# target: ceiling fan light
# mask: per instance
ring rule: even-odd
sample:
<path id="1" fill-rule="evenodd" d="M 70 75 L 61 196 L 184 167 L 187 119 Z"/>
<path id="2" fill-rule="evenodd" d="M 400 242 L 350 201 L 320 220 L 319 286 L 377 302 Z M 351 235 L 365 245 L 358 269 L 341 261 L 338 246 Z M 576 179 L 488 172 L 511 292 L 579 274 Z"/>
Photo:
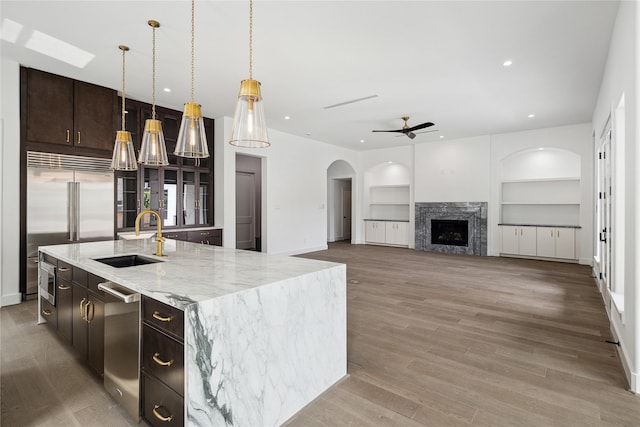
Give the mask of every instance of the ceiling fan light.
<path id="1" fill-rule="evenodd" d="M 111 169 L 125 171 L 132 171 L 137 170 L 137 165 L 132 138 L 130 132 L 125 130 L 117 131 L 113 154 L 112 158 Z"/>
<path id="2" fill-rule="evenodd" d="M 268 136 L 263 104 L 260 89 L 260 82 L 252 79 L 242 80 L 235 111 L 229 144 L 243 148 L 265 148 L 270 146 Z"/>
<path id="3" fill-rule="evenodd" d="M 174 154 L 181 157 L 190 158 L 209 158 L 209 153 L 203 118 L 200 104 L 192 102 L 188 102 L 184 104 L 184 111 Z"/>

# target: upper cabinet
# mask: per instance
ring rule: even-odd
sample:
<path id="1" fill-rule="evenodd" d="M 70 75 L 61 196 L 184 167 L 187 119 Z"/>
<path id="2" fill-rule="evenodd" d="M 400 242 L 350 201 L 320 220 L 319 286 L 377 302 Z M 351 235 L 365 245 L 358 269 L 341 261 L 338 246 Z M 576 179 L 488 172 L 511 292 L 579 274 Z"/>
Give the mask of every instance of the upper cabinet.
<path id="1" fill-rule="evenodd" d="M 107 153 L 112 151 L 117 121 L 117 94 L 114 90 L 33 69 L 22 68 L 23 102 L 22 111 L 26 119 L 25 137 L 28 148 L 44 151 L 71 153 L 70 148 L 76 154 L 93 154 L 96 150 Z"/>

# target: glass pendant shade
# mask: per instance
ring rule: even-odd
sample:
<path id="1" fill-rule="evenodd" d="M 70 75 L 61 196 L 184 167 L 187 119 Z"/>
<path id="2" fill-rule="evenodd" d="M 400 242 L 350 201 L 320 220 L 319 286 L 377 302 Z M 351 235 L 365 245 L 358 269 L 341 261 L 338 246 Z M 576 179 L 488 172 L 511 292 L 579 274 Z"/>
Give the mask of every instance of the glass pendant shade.
<path id="1" fill-rule="evenodd" d="M 248 79 L 242 81 L 234 116 L 231 136 L 229 143 L 232 145 L 244 148 L 264 148 L 270 146 L 268 138 L 267 130 L 262 99 L 260 91 L 260 82 L 252 79 Z"/>
<path id="2" fill-rule="evenodd" d="M 141 148 L 139 155 L 139 163 L 151 166 L 165 166 L 169 164 L 166 148 L 164 135 L 162 129 L 162 125 L 160 121 L 155 119 L 146 119 Z"/>
<path id="3" fill-rule="evenodd" d="M 112 159 L 111 169 L 117 170 L 130 171 L 137 170 L 137 164 L 131 135 L 129 131 L 122 130 L 117 132 Z"/>
<path id="4" fill-rule="evenodd" d="M 181 157 L 190 158 L 209 158 L 209 153 L 202 113 L 200 104 L 192 102 L 187 102 L 185 106 L 176 146 L 174 154 Z"/>

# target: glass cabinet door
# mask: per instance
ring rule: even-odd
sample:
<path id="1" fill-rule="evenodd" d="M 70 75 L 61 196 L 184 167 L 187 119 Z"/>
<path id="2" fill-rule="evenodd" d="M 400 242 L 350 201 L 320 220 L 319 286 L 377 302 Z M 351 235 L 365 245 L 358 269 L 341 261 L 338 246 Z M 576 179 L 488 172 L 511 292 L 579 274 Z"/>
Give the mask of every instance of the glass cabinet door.
<path id="1" fill-rule="evenodd" d="M 205 225 L 210 224 L 209 218 L 210 212 L 209 213 L 210 199 L 210 185 L 209 180 L 210 174 L 208 173 L 199 172 L 199 191 L 197 204 L 198 216 L 198 224 Z"/>
<path id="2" fill-rule="evenodd" d="M 161 204 L 163 201 L 163 194 L 161 197 L 160 180 L 161 170 L 153 168 L 144 168 L 143 193 L 142 209 L 151 209 L 160 212 L 161 210 Z M 157 222 L 155 217 L 151 215 L 145 215 L 141 220 L 141 227 L 156 226 Z"/>
<path id="3" fill-rule="evenodd" d="M 178 203 L 177 199 L 178 173 L 176 169 L 164 169 L 164 175 L 163 200 L 161 204 L 161 209 L 160 213 L 163 219 L 163 226 L 178 226 Z"/>
<path id="4" fill-rule="evenodd" d="M 183 201 L 183 217 L 184 225 L 193 225 L 197 224 L 196 219 L 196 191 L 195 172 L 189 171 L 183 171 L 182 189 Z"/>
<path id="5" fill-rule="evenodd" d="M 134 227 L 138 210 L 137 187 L 137 172 L 133 171 L 118 171 L 116 174 L 116 226 L 118 229 Z"/>

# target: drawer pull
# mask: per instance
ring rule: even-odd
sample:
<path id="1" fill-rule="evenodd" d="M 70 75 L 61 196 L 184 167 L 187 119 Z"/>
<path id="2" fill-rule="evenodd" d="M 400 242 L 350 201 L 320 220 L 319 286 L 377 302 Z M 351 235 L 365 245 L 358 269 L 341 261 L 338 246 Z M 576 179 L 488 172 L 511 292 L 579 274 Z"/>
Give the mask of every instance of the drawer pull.
<path id="1" fill-rule="evenodd" d="M 154 416 L 160 420 L 165 422 L 169 422 L 172 421 L 173 417 L 173 415 L 170 415 L 166 417 L 162 415 L 158 412 L 158 409 L 162 407 L 161 406 L 156 404 L 155 406 L 154 404 L 153 412 Z"/>
<path id="2" fill-rule="evenodd" d="M 71 288 L 70 286 L 66 285 L 58 285 L 58 289 L 61 290 L 67 290 Z"/>
<path id="3" fill-rule="evenodd" d="M 164 317 L 158 311 L 154 311 L 153 315 L 151 316 L 156 319 L 163 322 L 169 322 L 172 320 L 172 316 Z"/>
<path id="4" fill-rule="evenodd" d="M 161 353 L 155 353 L 152 358 L 154 361 L 156 363 L 161 366 L 171 366 L 174 362 L 174 360 L 164 361 L 163 360 L 159 358 L 160 354 Z"/>
<path id="5" fill-rule="evenodd" d="M 46 316 L 48 316 L 46 317 L 51 316 L 52 313 L 51 310 L 47 309 L 43 309 L 42 311 L 42 315 Z"/>
<path id="6" fill-rule="evenodd" d="M 83 298 L 79 304 L 79 310 L 81 318 L 86 321 L 85 310 L 84 306 L 85 302 L 87 302 L 86 298 Z"/>
<path id="7" fill-rule="evenodd" d="M 69 268 L 67 267 L 60 267 L 58 268 L 59 272 L 65 272 L 69 271 Z"/>

